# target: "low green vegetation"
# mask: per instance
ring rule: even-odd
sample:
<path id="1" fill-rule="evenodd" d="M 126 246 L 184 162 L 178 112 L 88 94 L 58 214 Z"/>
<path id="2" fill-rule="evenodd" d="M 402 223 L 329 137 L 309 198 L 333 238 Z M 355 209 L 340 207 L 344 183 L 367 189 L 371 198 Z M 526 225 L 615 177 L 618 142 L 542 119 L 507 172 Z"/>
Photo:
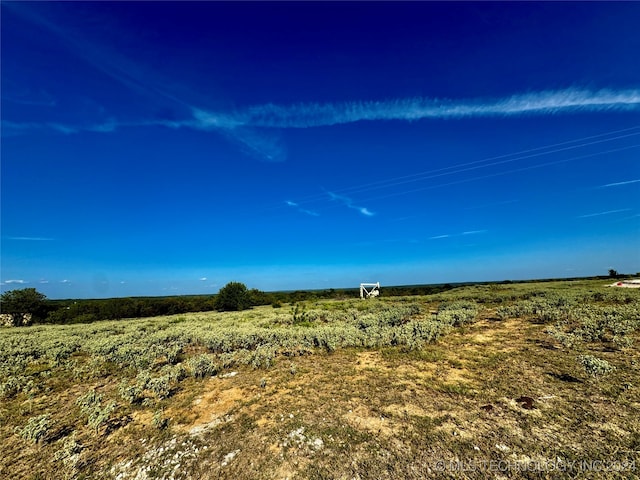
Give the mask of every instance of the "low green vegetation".
<path id="1" fill-rule="evenodd" d="M 636 459 L 640 448 L 640 357 L 636 348 L 640 326 L 639 290 L 608 288 L 596 281 L 467 286 L 429 295 L 359 299 L 295 301 L 278 308 L 266 305 L 238 311 L 189 313 L 132 320 L 0 329 L 0 434 L 5 450 L 0 465 L 0 477 L 26 478 L 487 478 L 489 471 L 436 471 L 437 460 L 458 460 L 519 462 L 555 459 Z M 629 470 L 584 473 L 584 478 L 629 478 Z M 575 478 L 568 470 L 558 478 Z"/>
<path id="2" fill-rule="evenodd" d="M 271 305 L 275 308 L 279 308 L 286 303 L 307 302 L 328 299 L 344 299 L 357 297 L 358 289 L 332 289 L 308 291 L 301 290 L 288 292 L 264 292 L 254 288 L 250 289 L 240 282 L 229 282 L 215 295 L 203 295 L 93 299 L 50 300 L 33 288 L 7 291 L 0 296 L 0 313 L 12 314 L 10 324 L 15 327 L 30 324 L 60 324 L 91 323 L 96 321 L 141 318 L 197 312 L 216 311 L 238 311 L 256 306 Z M 454 287 L 447 284 L 400 287 L 386 287 L 385 296 L 420 295 L 438 293 Z"/>

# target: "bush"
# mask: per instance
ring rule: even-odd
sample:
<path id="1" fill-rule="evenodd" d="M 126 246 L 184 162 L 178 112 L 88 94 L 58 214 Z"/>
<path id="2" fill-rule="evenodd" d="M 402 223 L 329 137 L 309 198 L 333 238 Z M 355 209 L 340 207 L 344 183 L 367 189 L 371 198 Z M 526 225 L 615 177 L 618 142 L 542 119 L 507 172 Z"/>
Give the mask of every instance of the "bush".
<path id="1" fill-rule="evenodd" d="M 158 409 L 154 414 L 153 419 L 153 426 L 159 430 L 163 430 L 167 428 L 169 420 L 168 419 L 163 417 L 163 413 L 164 413 L 162 409 Z"/>
<path id="2" fill-rule="evenodd" d="M 204 378 L 210 376 L 215 376 L 218 372 L 218 367 L 213 360 L 211 356 L 205 354 L 201 354 L 190 358 L 187 362 L 187 364 L 191 372 L 191 375 L 195 378 Z"/>
<path id="3" fill-rule="evenodd" d="M 125 380 L 120 383 L 118 391 L 121 398 L 126 401 L 130 404 L 134 404 L 141 403 L 144 398 L 144 388 L 138 385 L 129 385 L 127 381 Z"/>
<path id="4" fill-rule="evenodd" d="M 248 309 L 251 305 L 251 299 L 247 288 L 243 283 L 237 282 L 230 282 L 221 289 L 215 299 L 215 306 L 218 311 L 238 311 Z"/>
<path id="5" fill-rule="evenodd" d="M 87 425 L 92 428 L 94 428 L 97 434 L 100 427 L 108 422 L 112 413 L 117 407 L 116 403 L 112 401 L 104 405 L 102 403 L 102 394 L 97 394 L 95 390 L 91 390 L 77 399 L 76 403 L 80 408 L 81 412 L 87 417 Z"/>
<path id="6" fill-rule="evenodd" d="M 594 376 L 599 376 L 607 374 L 616 369 L 611 365 L 605 360 L 589 355 L 582 355 L 578 357 L 578 358 L 588 374 Z"/>
<path id="7" fill-rule="evenodd" d="M 28 324 L 30 320 L 42 320 L 47 316 L 46 296 L 39 292 L 34 288 L 26 288 L 24 289 L 14 290 L 5 292 L 0 295 L 0 311 L 5 314 L 11 314 L 13 326 L 19 326 Z"/>
<path id="8" fill-rule="evenodd" d="M 438 311 L 437 318 L 442 323 L 454 326 L 460 326 L 474 322 L 478 311 L 477 305 L 471 301 L 458 300 L 447 304 L 441 305 Z"/>
<path id="9" fill-rule="evenodd" d="M 76 438 L 76 432 L 74 431 L 63 443 L 62 448 L 56 451 L 54 455 L 54 460 L 58 461 L 62 461 L 66 465 L 74 465 L 77 463 L 79 455 L 83 448 L 82 444 L 79 443 Z"/>
<path id="10" fill-rule="evenodd" d="M 16 427 L 16 432 L 23 438 L 31 441 L 35 443 L 46 436 L 51 425 L 50 417 L 47 413 L 36 417 L 31 417 L 23 428 Z"/>

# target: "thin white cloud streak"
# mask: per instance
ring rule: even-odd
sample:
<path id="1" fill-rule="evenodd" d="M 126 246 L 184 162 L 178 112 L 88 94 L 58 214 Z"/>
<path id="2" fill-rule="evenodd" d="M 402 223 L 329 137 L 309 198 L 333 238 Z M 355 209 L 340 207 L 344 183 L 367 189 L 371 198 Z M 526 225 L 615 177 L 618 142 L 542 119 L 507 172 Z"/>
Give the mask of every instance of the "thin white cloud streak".
<path id="1" fill-rule="evenodd" d="M 605 215 L 629 211 L 632 209 L 630 208 L 624 208 L 626 209 L 622 209 L 612 210 L 600 212 L 588 214 L 578 216 L 577 218 L 587 218 Z"/>
<path id="2" fill-rule="evenodd" d="M 300 207 L 297 203 L 290 201 L 286 201 L 285 203 L 289 206 L 296 209 L 300 212 L 311 216 L 320 216 L 317 212 L 305 209 Z"/>
<path id="3" fill-rule="evenodd" d="M 172 128 L 190 128 L 204 130 L 214 130 L 242 146 L 247 153 L 267 161 L 283 161 L 287 154 L 280 140 L 250 127 L 284 128 L 307 128 L 351 123 L 360 121 L 393 120 L 413 121 L 427 118 L 438 119 L 498 116 L 543 115 L 587 111 L 591 112 L 635 110 L 640 108 L 640 89 L 613 90 L 609 89 L 593 90 L 574 88 L 553 91 L 531 92 L 493 100 L 480 99 L 464 101 L 445 99 L 413 98 L 382 101 L 360 101 L 322 104 L 305 103 L 286 106 L 269 104 L 256 106 L 230 113 L 210 112 L 183 100 L 158 83 L 158 74 L 141 68 L 141 64 L 91 40 L 82 27 L 50 17 L 40 10 L 35 10 L 26 2 L 5 2 L 10 11 L 56 35 L 68 49 L 90 65 L 117 81 L 130 90 L 154 99 L 161 99 L 190 109 L 193 117 L 174 122 L 170 121 L 139 122 L 138 126 L 160 125 Z M 2 121 L 3 135 L 18 135 L 21 129 L 46 128 L 63 133 L 76 133 L 80 131 L 111 132 L 121 126 L 136 126 L 136 124 L 111 122 L 82 127 L 77 127 L 55 123 L 49 124 L 13 124 Z"/>
<path id="4" fill-rule="evenodd" d="M 604 188 L 611 187 L 626 185 L 635 183 L 640 182 L 640 179 L 634 179 L 636 180 L 632 180 L 619 182 L 607 184 L 600 186 L 600 188 Z"/>
<path id="5" fill-rule="evenodd" d="M 41 237 L 15 237 L 9 236 L 11 237 L 5 237 L 9 240 L 22 241 L 51 241 L 55 240 L 53 238 Z"/>
<path id="6" fill-rule="evenodd" d="M 536 115 L 544 115 L 579 112 L 626 111 L 640 109 L 640 90 L 632 89 L 615 91 L 605 89 L 596 91 L 572 88 L 563 90 L 538 92 L 515 95 L 501 99 L 488 101 L 479 99 L 466 101 L 444 100 L 421 98 L 401 99 L 382 101 L 331 103 L 321 104 L 317 103 L 297 104 L 287 106 L 271 104 L 260 105 L 232 113 L 212 112 L 197 108 L 192 111 L 194 119 L 183 122 L 179 126 L 208 130 L 213 129 L 224 130 L 236 137 L 238 127 L 294 129 L 341 125 L 363 121 L 415 121 L 425 119 L 450 119 Z M 269 154 L 276 160 L 280 156 Z M 261 145 L 254 145 L 258 150 Z"/>
<path id="7" fill-rule="evenodd" d="M 2 122 L 2 136 L 19 135 L 33 130 L 50 131 L 67 135 L 71 135 L 86 132 L 104 133 L 113 132 L 120 128 L 125 127 L 145 126 L 150 125 L 146 122 L 120 122 L 112 119 L 105 122 L 92 124 L 78 125 L 65 124 L 54 122 L 45 122 L 41 123 L 35 122 L 15 122 L 4 120 Z"/>
<path id="8" fill-rule="evenodd" d="M 263 161 L 280 162 L 286 160 L 287 152 L 279 136 L 273 132 L 261 132 L 224 115 L 218 115 L 218 122 L 214 121 L 199 114 L 202 110 L 171 92 L 158 81 L 159 73 L 146 70 L 139 62 L 124 56 L 110 48 L 91 41 L 82 28 L 69 22 L 63 23 L 23 4 L 11 4 L 11 11 L 56 35 L 69 50 L 94 68 L 110 77 L 131 91 L 156 101 L 164 102 L 168 101 L 184 110 L 191 112 L 192 117 L 176 121 L 164 120 L 155 120 L 132 122 L 121 122 L 111 119 L 105 122 L 83 125 L 71 125 L 52 122 L 46 123 L 28 123 L 2 122 L 2 136 L 17 136 L 27 130 L 48 130 L 64 134 L 72 134 L 83 132 L 108 133 L 123 127 L 138 127 L 161 126 L 172 128 L 189 128 L 198 130 L 215 131 L 233 143 L 237 144 L 245 154 Z"/>
<path id="9" fill-rule="evenodd" d="M 232 112 L 215 112 L 191 106 L 192 117 L 179 120 L 155 120 L 135 122 L 119 122 L 115 120 L 83 126 L 68 125 L 57 123 L 17 123 L 3 120 L 3 127 L 9 134 L 32 129 L 48 129 L 67 134 L 83 131 L 102 132 L 112 132 L 121 127 L 163 126 L 170 128 L 187 128 L 206 131 L 215 131 L 242 145 L 248 153 L 269 161 L 283 161 L 287 154 L 280 139 L 257 129 L 297 129 L 339 125 L 363 121 L 415 121 L 425 119 L 450 119 L 539 115 L 552 115 L 564 113 L 591 112 L 627 111 L 640 109 L 640 89 L 614 90 L 591 90 L 570 88 L 564 90 L 536 92 L 514 95 L 500 99 L 444 100 L 424 98 L 399 99 L 384 101 L 360 101 L 337 103 L 312 103 L 288 105 L 263 104 Z"/>
<path id="10" fill-rule="evenodd" d="M 206 281 L 207 279 L 207 277 L 202 277 L 198 280 L 202 281 Z"/>
<path id="11" fill-rule="evenodd" d="M 349 208 L 357 211 L 363 215 L 368 217 L 372 217 L 376 214 L 367 208 L 354 205 L 352 200 L 348 197 L 336 194 L 328 190 L 327 193 L 332 200 L 337 201 L 343 204 Z"/>
<path id="12" fill-rule="evenodd" d="M 8 95 L 4 92 L 3 99 L 10 102 L 23 105 L 38 107 L 55 107 L 57 104 L 56 100 L 45 92 L 33 93 L 27 91 L 20 93 L 16 92 L 12 94 Z"/>
<path id="13" fill-rule="evenodd" d="M 441 239 L 455 237 L 471 235 L 474 235 L 487 233 L 487 230 L 482 229 L 484 230 L 477 230 L 465 231 L 460 233 L 450 234 L 446 234 L 429 237 L 430 240 Z"/>
<path id="14" fill-rule="evenodd" d="M 149 81 L 150 75 L 142 68 L 141 63 L 123 56 L 109 47 L 105 47 L 98 43 L 94 43 L 84 28 L 86 21 L 79 26 L 70 22 L 46 13 L 41 9 L 33 9 L 29 2 L 13 2 L 9 4 L 5 2 L 6 7 L 15 14 L 55 35 L 69 51 L 85 61 L 89 65 L 120 83 L 131 90 L 155 99 L 160 98 L 167 99 L 185 106 L 186 104 L 163 89 L 158 87 Z"/>
<path id="15" fill-rule="evenodd" d="M 242 127 L 243 128 L 220 129 L 214 129 L 217 133 L 222 135 L 230 141 L 240 146 L 241 150 L 246 154 L 257 159 L 269 162 L 281 162 L 286 160 L 287 151 L 277 132 L 273 132 L 265 133 L 252 128 Z M 203 131 L 202 127 L 196 124 L 195 128 Z"/>
<path id="16" fill-rule="evenodd" d="M 479 117 L 542 115 L 579 112 L 627 111 L 640 109 L 640 89 L 616 90 L 591 90 L 570 88 L 562 90 L 526 93 L 495 100 L 485 100 L 481 99 L 462 101 L 444 99 L 414 98 L 383 101 L 363 101 L 336 103 L 310 103 L 285 106 L 272 104 L 258 105 L 230 115 L 194 109 L 194 118 L 204 126 L 231 128 L 243 126 L 274 128 L 306 128 L 339 125 L 363 121 L 378 121 L 395 120 L 414 121 L 424 119 L 453 119 Z"/>
<path id="17" fill-rule="evenodd" d="M 4 281 L 5 284 L 25 284 L 29 283 L 28 281 L 21 279 L 9 279 Z"/>
<path id="18" fill-rule="evenodd" d="M 131 121 L 125 122 L 112 119 L 105 122 L 82 125 L 65 124 L 53 122 L 40 123 L 34 122 L 26 122 L 22 123 L 2 120 L 2 136 L 14 136 L 24 134 L 36 130 L 72 135 L 84 132 L 103 133 L 111 133 L 123 128 L 163 127 L 174 129 L 183 128 L 202 131 L 214 131 L 239 147 L 247 155 L 267 162 L 281 162 L 286 160 L 287 150 L 279 135 L 275 132 L 271 131 L 267 133 L 254 128 L 219 124 L 196 118 L 178 121 L 165 120 Z"/>

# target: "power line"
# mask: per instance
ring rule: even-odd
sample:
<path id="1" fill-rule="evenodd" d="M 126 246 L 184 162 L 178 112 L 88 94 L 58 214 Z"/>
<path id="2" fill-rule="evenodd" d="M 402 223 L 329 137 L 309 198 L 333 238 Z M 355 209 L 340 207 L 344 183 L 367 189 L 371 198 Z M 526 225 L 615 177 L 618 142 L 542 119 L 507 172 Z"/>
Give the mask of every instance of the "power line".
<path id="1" fill-rule="evenodd" d="M 640 135 L 640 124 L 635 126 L 583 137 L 506 154 L 415 173 L 344 188 L 331 191 L 340 195 L 345 195 L 383 189 L 406 184 L 480 169 L 568 151 Z M 364 202 L 397 196 L 484 179 L 557 164 L 626 150 L 640 146 L 638 143 L 633 145 L 597 152 L 510 170 L 412 189 L 395 192 L 358 201 Z M 315 194 L 296 199 L 295 203 L 299 206 L 305 204 L 327 200 L 326 189 L 323 193 Z M 279 203 L 265 210 L 282 209 L 287 205 Z"/>
<path id="2" fill-rule="evenodd" d="M 613 131 L 554 144 L 488 158 L 416 173 L 392 178 L 332 191 L 336 193 L 345 195 L 379 189 L 388 188 L 395 186 L 464 172 L 488 167 L 571 150 L 639 135 L 640 131 L 614 137 L 588 142 L 583 141 L 615 134 L 640 129 L 640 125 L 629 128 Z M 307 203 L 318 200 L 323 200 L 327 197 L 323 194 L 315 194 L 299 199 L 296 203 Z M 584 142 L 577 145 L 568 146 L 561 148 L 555 148 L 577 142 Z M 485 163 L 505 158 L 507 159 L 489 163 Z M 554 150 L 538 152 L 550 148 Z M 522 154 L 537 152 L 526 156 Z M 515 158 L 507 158 L 519 155 Z"/>

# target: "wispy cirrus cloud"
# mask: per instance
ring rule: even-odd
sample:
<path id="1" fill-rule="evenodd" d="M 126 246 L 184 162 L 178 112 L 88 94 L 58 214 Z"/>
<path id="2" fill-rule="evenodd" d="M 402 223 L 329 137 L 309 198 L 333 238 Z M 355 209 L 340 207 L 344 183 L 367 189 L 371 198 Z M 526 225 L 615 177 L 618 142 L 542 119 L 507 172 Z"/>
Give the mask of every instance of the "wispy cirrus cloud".
<path id="1" fill-rule="evenodd" d="M 113 132 L 120 128 L 138 126 L 147 126 L 148 122 L 120 122 L 113 119 L 103 122 L 84 124 L 67 124 L 55 122 L 15 122 L 2 120 L 2 136 L 12 136 L 24 134 L 33 131 L 40 131 L 64 134 L 67 135 L 77 134 L 83 132 L 87 132 L 104 133 Z"/>
<path id="2" fill-rule="evenodd" d="M 626 185 L 640 182 L 640 179 L 633 179 L 635 180 L 631 180 L 613 183 L 602 185 L 599 187 L 602 188 L 613 187 Z"/>
<path id="3" fill-rule="evenodd" d="M 194 111 L 194 118 L 204 124 L 227 128 L 246 126 L 269 128 L 307 128 L 338 125 L 364 121 L 382 121 L 395 120 L 412 121 L 424 119 L 456 119 L 478 117 L 544 115 L 564 113 L 584 112 L 623 111 L 640 109 L 640 89 L 618 90 L 593 90 L 569 88 L 562 90 L 534 92 L 514 95 L 493 100 L 482 99 L 460 100 L 425 98 L 421 97 L 378 101 L 359 101 L 335 103 L 302 103 L 285 106 L 273 104 L 258 105 L 231 113 L 208 112 L 200 109 Z"/>
<path id="4" fill-rule="evenodd" d="M 329 103 L 303 103 L 288 105 L 266 104 L 228 111 L 214 111 L 198 106 L 189 105 L 190 115 L 179 119 L 153 119 L 123 122 L 114 119 L 82 125 L 74 125 L 51 122 L 43 123 L 31 122 L 21 123 L 2 120 L 3 131 L 9 134 L 16 134 L 35 129 L 48 130 L 60 133 L 71 134 L 86 131 L 100 133 L 112 132 L 120 128 L 153 127 L 181 128 L 216 132 L 239 145 L 249 154 L 268 161 L 283 161 L 286 157 L 286 148 L 275 130 L 282 129 L 297 129 L 333 126 L 365 121 L 416 121 L 426 119 L 453 119 L 542 115 L 582 112 L 606 112 L 640 110 L 640 89 L 612 90 L 608 89 L 594 90 L 569 88 L 562 90 L 532 92 L 495 99 L 482 98 L 461 100 L 418 97 L 375 101 L 360 101 Z"/>
<path id="5" fill-rule="evenodd" d="M 240 125 L 226 124 L 201 117 L 194 113 L 194 117 L 181 120 L 173 120 L 157 119 L 138 121 L 119 121 L 112 119 L 101 122 L 82 124 L 66 124 L 54 122 L 15 122 L 2 120 L 2 136 L 13 136 L 25 134 L 34 131 L 38 131 L 70 135 L 86 132 L 99 133 L 109 133 L 128 128 L 163 127 L 173 129 L 187 129 L 203 131 L 211 131 L 221 135 L 231 142 L 235 144 L 247 155 L 267 162 L 280 162 L 286 160 L 287 150 L 278 132 L 272 130 L 268 132 L 258 129 Z"/>
<path id="6" fill-rule="evenodd" d="M 612 214 L 629 211 L 632 209 L 630 208 L 623 208 L 625 209 L 620 209 L 604 211 L 600 212 L 581 215 L 577 216 L 577 218 L 587 218 L 606 215 Z"/>
<path id="7" fill-rule="evenodd" d="M 362 207 L 360 206 L 354 205 L 352 199 L 348 197 L 341 195 L 336 194 L 328 190 L 327 193 L 332 200 L 337 201 L 343 204 L 349 208 L 357 211 L 363 215 L 369 217 L 375 216 L 375 213 L 371 211 L 366 207 Z"/>
<path id="8" fill-rule="evenodd" d="M 285 201 L 286 205 L 291 206 L 289 207 L 296 208 L 299 212 L 312 216 L 320 216 L 317 212 L 302 208 L 297 203 L 290 201 Z"/>
<path id="9" fill-rule="evenodd" d="M 4 281 L 4 284 L 28 284 L 29 282 L 25 280 L 21 279 L 9 279 Z"/>
<path id="10" fill-rule="evenodd" d="M 431 240 L 441 239 L 455 237 L 482 234 L 487 233 L 487 230 L 482 229 L 484 230 L 473 230 L 450 234 L 443 234 L 430 237 L 428 238 Z"/>
<path id="11" fill-rule="evenodd" d="M 35 107 L 54 107 L 57 105 L 57 101 L 49 94 L 45 90 L 33 91 L 16 86 L 12 81 L 8 88 L 9 92 L 3 92 L 3 100 L 13 103 L 23 105 Z"/>
<path id="12" fill-rule="evenodd" d="M 45 237 L 39 237 L 17 236 L 9 236 L 5 238 L 9 240 L 20 241 L 51 241 L 55 240 L 53 238 Z"/>

